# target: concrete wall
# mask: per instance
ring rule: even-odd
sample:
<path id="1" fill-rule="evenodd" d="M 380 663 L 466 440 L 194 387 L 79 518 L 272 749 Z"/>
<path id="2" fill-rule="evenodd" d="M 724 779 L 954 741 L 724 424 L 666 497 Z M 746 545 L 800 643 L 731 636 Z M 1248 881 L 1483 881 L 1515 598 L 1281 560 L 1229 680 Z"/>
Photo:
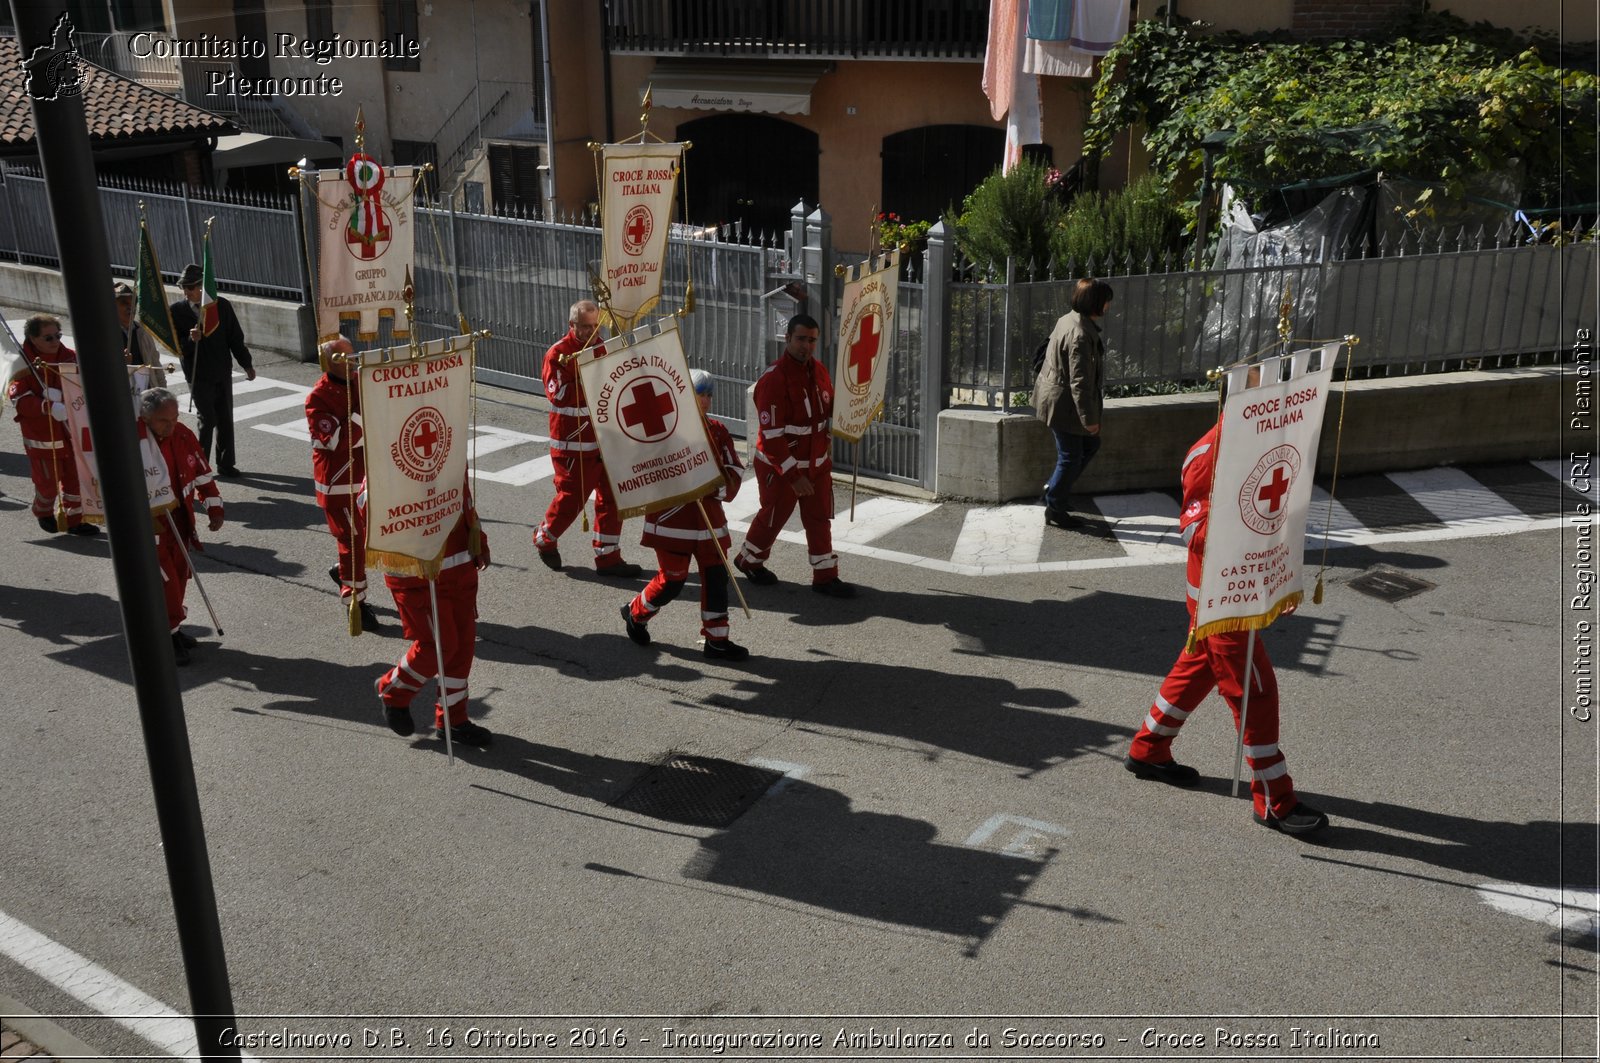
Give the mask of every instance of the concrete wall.
<path id="1" fill-rule="evenodd" d="M 1341 475 L 1471 463 L 1557 457 L 1560 451 L 1561 410 L 1572 407 L 1563 400 L 1562 370 L 1555 366 L 1351 382 L 1338 463 Z M 996 503 L 1039 496 L 1056 460 L 1051 433 L 1030 414 L 1004 414 L 978 409 L 952 409 L 939 413 L 936 492 L 940 497 Z M 1176 489 L 1179 466 L 1190 444 L 1214 423 L 1218 403 L 1211 393 L 1108 400 L 1102 449 L 1077 486 L 1086 494 L 1145 489 Z M 1318 472 L 1331 473 L 1340 418 L 1340 393 L 1337 389 L 1329 401 L 1319 453 Z"/>
<path id="2" fill-rule="evenodd" d="M 224 293 L 239 318 L 247 344 L 255 355 L 270 355 L 304 361 L 315 361 L 315 327 L 311 309 L 308 305 Z M 63 279 L 58 270 L 0 262 L 0 304 L 33 312 L 46 312 L 62 317 L 68 332 L 72 331 Z M 132 277 L 107 278 L 106 297 L 110 301 L 113 279 L 134 282 Z M 182 298 L 181 290 L 168 287 L 168 303 Z"/>

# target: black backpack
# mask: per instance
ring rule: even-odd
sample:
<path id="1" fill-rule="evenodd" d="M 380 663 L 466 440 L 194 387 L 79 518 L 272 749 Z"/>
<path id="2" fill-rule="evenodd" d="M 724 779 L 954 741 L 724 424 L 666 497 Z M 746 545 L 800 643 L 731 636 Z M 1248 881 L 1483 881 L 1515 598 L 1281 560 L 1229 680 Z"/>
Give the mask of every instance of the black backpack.
<path id="1" fill-rule="evenodd" d="M 1032 361 L 1032 369 L 1033 373 L 1036 378 L 1041 371 L 1049 350 L 1050 342 L 1049 337 L 1039 344 L 1033 354 Z"/>

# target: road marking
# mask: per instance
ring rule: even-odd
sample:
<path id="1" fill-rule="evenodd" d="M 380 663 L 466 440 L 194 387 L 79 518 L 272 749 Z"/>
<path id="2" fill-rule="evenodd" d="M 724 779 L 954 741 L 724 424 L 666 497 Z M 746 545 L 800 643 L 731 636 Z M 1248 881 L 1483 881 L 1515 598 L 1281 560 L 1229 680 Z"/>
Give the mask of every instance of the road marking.
<path id="1" fill-rule="evenodd" d="M 478 470 L 477 475 L 479 479 L 516 486 L 525 486 L 553 475 L 552 459 L 547 455 L 497 471 Z"/>
<path id="2" fill-rule="evenodd" d="M 1114 521 L 1110 530 L 1130 557 L 1143 557 L 1153 562 L 1184 560 L 1188 552 L 1178 533 L 1179 505 L 1171 496 L 1157 492 L 1146 492 L 1096 497 L 1095 503 L 1102 515 Z"/>
<path id="3" fill-rule="evenodd" d="M 1312 496 L 1307 523 L 1308 541 L 1311 545 L 1320 546 L 1325 533 L 1329 542 L 1343 542 L 1347 533 L 1366 531 L 1365 525 L 1346 506 L 1333 499 L 1330 512 L 1330 497 L 1327 491 L 1317 485 L 1313 485 Z"/>
<path id="4" fill-rule="evenodd" d="M 1575 472 L 1573 463 L 1565 460 L 1555 461 L 1534 461 L 1529 463 L 1557 480 L 1568 490 L 1584 496 L 1592 503 L 1600 503 L 1600 479 L 1595 476 L 1593 460 L 1586 459 L 1579 464 Z"/>
<path id="5" fill-rule="evenodd" d="M 1043 510 L 1032 506 L 976 507 L 967 513 L 960 533 L 949 559 L 951 564 L 992 566 L 998 564 L 1024 564 L 1037 562 L 1044 534 Z"/>
<path id="6" fill-rule="evenodd" d="M 1463 471 L 1453 468 L 1440 467 L 1418 471 L 1388 473 L 1387 478 L 1400 487 L 1431 513 L 1450 525 L 1494 523 L 1524 524 L 1532 518 Z"/>
<path id="7" fill-rule="evenodd" d="M 193 1021 L 64 945 L 57 942 L 5 913 L 0 911 L 0 952 L 17 964 L 171 1056 L 187 1059 L 198 1058 L 199 1052 Z M 254 1057 L 240 1057 L 255 1063 Z"/>
<path id="8" fill-rule="evenodd" d="M 1600 937 L 1600 892 L 1593 890 L 1566 890 L 1550 887 L 1535 887 L 1518 884 L 1486 883 L 1475 888 L 1482 902 L 1502 912 L 1545 924 L 1558 930 Z"/>
<path id="9" fill-rule="evenodd" d="M 278 396 L 235 407 L 233 411 L 233 419 L 238 422 L 292 408 L 303 408 L 307 392 L 302 391 L 294 394 Z"/>
<path id="10" fill-rule="evenodd" d="M 1000 851 L 1008 855 L 1029 856 L 1043 856 L 1047 850 L 1057 846 L 1039 844 L 1053 836 L 1065 837 L 1071 833 L 1068 829 L 1048 822 L 1005 814 L 997 814 L 988 819 L 969 835 L 963 844 L 969 847 L 980 848 L 1006 826 L 1018 828 Z"/>
<path id="11" fill-rule="evenodd" d="M 855 521 L 850 522 L 848 504 L 834 520 L 834 542 L 865 543 L 884 537 L 899 528 L 931 512 L 932 507 L 925 503 L 884 496 L 866 498 L 856 504 Z"/>
<path id="12" fill-rule="evenodd" d="M 791 782 L 801 779 L 811 770 L 809 765 L 759 757 L 754 757 L 747 760 L 750 765 L 784 773 L 784 778 L 776 781 L 768 790 L 767 794 L 776 794 L 785 789 Z"/>
<path id="13" fill-rule="evenodd" d="M 549 438 L 492 426 L 478 426 L 478 433 L 469 442 L 469 457 L 474 460 L 488 454 L 523 444 L 548 444 Z"/>

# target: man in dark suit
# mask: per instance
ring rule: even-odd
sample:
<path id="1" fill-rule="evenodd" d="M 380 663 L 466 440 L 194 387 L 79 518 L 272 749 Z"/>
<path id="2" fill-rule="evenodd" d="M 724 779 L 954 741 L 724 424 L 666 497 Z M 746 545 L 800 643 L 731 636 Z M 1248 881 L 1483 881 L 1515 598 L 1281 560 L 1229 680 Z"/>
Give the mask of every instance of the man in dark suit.
<path id="1" fill-rule="evenodd" d="M 213 432 L 216 436 L 215 466 L 219 475 L 232 478 L 242 476 L 236 464 L 230 355 L 245 372 L 248 381 L 257 376 L 235 312 L 228 300 L 220 296 L 215 300 L 219 323 L 209 335 L 202 334 L 202 269 L 197 263 L 186 266 L 179 280 L 185 297 L 171 305 L 172 319 L 182 347 L 182 371 L 190 386 L 192 402 L 199 421 L 198 439 L 202 454 L 210 458 Z"/>

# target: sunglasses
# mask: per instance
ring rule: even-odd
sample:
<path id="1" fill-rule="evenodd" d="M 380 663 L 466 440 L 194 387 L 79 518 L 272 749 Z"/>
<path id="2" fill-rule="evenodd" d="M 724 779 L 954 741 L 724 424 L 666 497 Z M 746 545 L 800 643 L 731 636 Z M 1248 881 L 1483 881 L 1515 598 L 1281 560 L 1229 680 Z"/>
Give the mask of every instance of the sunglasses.
<path id="1" fill-rule="evenodd" d="M 37 338 L 44 341 L 59 342 L 61 338 L 61 333 L 52 333 L 50 334 L 42 334 Z"/>

